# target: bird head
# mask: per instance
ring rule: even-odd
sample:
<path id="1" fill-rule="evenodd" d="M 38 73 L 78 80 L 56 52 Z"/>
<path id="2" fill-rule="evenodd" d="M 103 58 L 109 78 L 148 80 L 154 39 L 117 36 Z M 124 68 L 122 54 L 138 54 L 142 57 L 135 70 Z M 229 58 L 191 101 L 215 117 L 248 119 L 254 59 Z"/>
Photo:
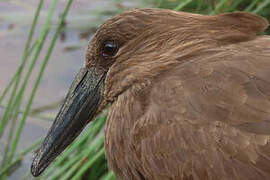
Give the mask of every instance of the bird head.
<path id="1" fill-rule="evenodd" d="M 255 37 L 257 33 L 263 31 L 267 26 L 267 21 L 261 17 L 247 13 L 234 13 L 211 16 L 202 15 L 158 9 L 136 9 L 116 16 L 108 20 L 102 25 L 99 28 L 89 44 L 86 54 L 86 59 L 84 67 L 79 71 L 72 84 L 64 102 L 56 118 L 34 160 L 32 166 L 32 174 L 36 176 L 40 175 L 53 160 L 76 138 L 87 124 L 101 111 L 105 108 L 108 103 L 112 103 L 125 91 L 132 88 L 137 91 L 148 86 L 154 81 L 156 77 L 178 64 L 188 62 L 195 56 L 199 56 L 203 53 L 211 53 L 211 49 L 224 46 L 229 43 L 235 43 L 249 40 Z"/>

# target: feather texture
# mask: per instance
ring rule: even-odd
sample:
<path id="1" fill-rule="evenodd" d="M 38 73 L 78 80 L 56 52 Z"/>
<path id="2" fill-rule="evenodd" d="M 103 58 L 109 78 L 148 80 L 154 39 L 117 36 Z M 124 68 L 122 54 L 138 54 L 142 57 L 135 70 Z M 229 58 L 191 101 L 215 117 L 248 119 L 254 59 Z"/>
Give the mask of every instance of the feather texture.
<path id="1" fill-rule="evenodd" d="M 121 42 L 121 47 L 108 71 L 105 90 L 106 102 L 112 102 L 105 130 L 105 142 L 106 154 L 110 166 L 119 179 L 128 180 L 233 180 L 263 180 L 270 179 L 270 37 L 256 35 L 265 29 L 268 25 L 266 20 L 258 16 L 248 13 L 232 13 L 213 16 L 208 16 L 157 9 L 137 9 L 117 16 L 111 19 L 100 28 L 89 47 L 86 64 L 90 66 L 99 63 L 94 61 L 95 48 L 93 46 L 104 37 L 104 32 L 111 34 Z"/>

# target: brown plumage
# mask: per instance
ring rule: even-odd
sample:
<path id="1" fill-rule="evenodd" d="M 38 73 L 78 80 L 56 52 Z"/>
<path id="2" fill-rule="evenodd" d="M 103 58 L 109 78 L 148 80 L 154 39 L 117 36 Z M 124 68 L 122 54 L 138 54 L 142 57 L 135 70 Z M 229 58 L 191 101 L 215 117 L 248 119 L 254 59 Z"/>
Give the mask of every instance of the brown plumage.
<path id="1" fill-rule="evenodd" d="M 269 24 L 264 18 L 248 13 L 239 12 L 209 16 L 158 9 L 136 9 L 116 16 L 110 19 L 101 26 L 92 40 L 86 53 L 86 66 L 78 76 L 72 87 L 64 105 L 33 164 L 32 171 L 35 176 L 41 173 L 46 167 L 77 135 L 82 128 L 78 128 L 76 132 L 66 144 L 58 144 L 62 136 L 55 133 L 69 111 L 64 108 L 71 105 L 71 94 L 76 94 L 89 75 L 84 72 L 94 72 L 99 78 L 97 89 L 102 83 L 100 98 L 97 102 L 96 109 L 89 114 L 84 113 L 87 109 L 76 114 L 75 118 L 77 122 L 84 118 L 83 127 L 88 122 L 109 103 L 111 104 L 105 130 L 105 149 L 109 165 L 119 179 L 126 180 L 270 180 L 270 36 L 259 35 Z M 51 133 L 58 142 L 51 146 Z M 112 52 L 107 52 L 106 45 L 109 41 Z M 53 149 L 56 145 L 61 150 Z"/>

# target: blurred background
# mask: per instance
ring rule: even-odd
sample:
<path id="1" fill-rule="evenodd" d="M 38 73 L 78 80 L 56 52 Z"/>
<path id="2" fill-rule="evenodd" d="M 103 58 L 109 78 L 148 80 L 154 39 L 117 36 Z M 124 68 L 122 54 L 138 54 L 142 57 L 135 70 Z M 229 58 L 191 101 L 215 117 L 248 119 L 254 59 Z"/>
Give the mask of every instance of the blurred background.
<path id="1" fill-rule="evenodd" d="M 99 25 L 112 16 L 132 8 L 155 7 L 205 14 L 215 14 L 236 11 L 249 11 L 263 16 L 270 20 L 270 0 L 148 0 L 52 0 L 0 0 L 0 180 L 39 179 L 85 179 L 94 180 L 101 179 L 105 180 L 115 179 L 113 173 L 108 170 L 103 148 L 103 125 L 106 119 L 107 111 L 100 115 L 99 120 L 91 123 L 82 134 L 48 169 L 40 178 L 33 178 L 30 173 L 31 162 L 35 151 L 46 134 L 76 73 L 83 64 L 86 47 Z M 270 32 L 269 27 L 266 34 Z"/>

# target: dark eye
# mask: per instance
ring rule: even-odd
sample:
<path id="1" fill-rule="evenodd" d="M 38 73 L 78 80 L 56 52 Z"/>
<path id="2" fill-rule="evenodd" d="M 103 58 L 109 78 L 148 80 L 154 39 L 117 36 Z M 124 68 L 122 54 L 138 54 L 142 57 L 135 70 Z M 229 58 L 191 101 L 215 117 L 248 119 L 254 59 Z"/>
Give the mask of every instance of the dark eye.
<path id="1" fill-rule="evenodd" d="M 118 44 L 117 46 L 116 42 L 112 41 L 106 41 L 103 46 L 103 51 L 102 55 L 106 57 L 113 56 L 117 53 L 118 49 Z"/>

